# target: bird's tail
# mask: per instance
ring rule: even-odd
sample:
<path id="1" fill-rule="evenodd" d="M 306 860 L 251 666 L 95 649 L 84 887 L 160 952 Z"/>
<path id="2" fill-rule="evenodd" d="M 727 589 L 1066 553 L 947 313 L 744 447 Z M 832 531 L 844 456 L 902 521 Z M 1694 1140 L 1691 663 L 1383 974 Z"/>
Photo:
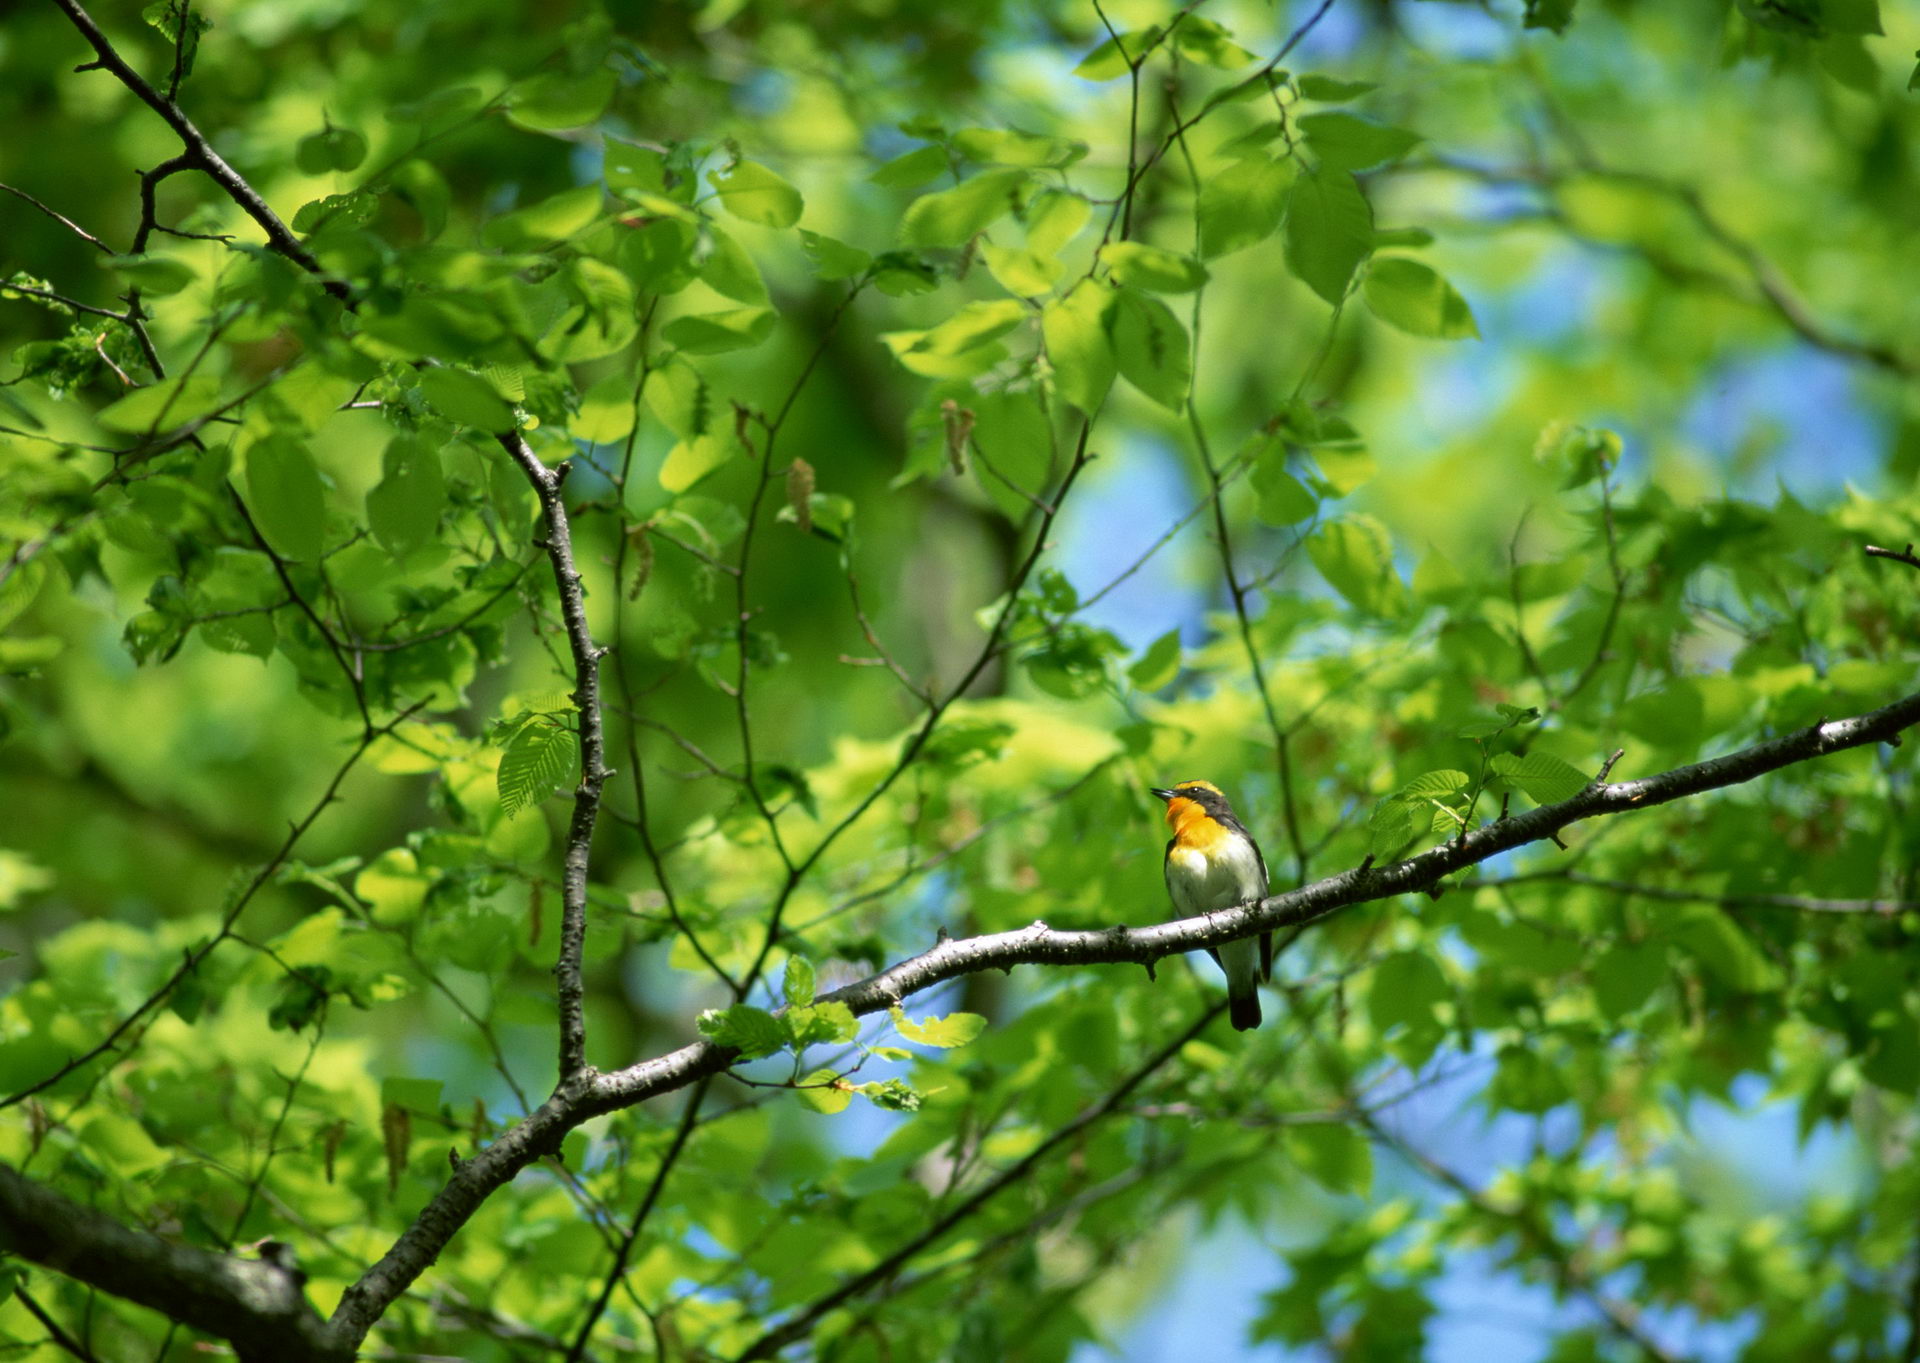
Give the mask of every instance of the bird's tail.
<path id="1" fill-rule="evenodd" d="M 1262 1016 L 1258 993 L 1253 980 L 1249 979 L 1229 991 L 1229 1016 L 1232 1027 L 1239 1032 L 1256 1029 L 1262 1021 Z"/>

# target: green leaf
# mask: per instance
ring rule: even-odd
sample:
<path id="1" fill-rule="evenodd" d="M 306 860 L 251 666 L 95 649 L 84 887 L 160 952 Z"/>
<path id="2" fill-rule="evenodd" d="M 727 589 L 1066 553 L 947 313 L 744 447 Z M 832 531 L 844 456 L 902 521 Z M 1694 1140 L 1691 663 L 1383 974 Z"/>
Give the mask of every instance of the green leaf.
<path id="1" fill-rule="evenodd" d="M 1352 175 L 1344 170 L 1321 171 L 1300 175 L 1289 189 L 1285 234 L 1286 259 L 1289 269 L 1327 302 L 1341 304 L 1354 270 L 1372 250 L 1372 212 Z"/>
<path id="2" fill-rule="evenodd" d="M 1440 967 L 1427 953 L 1408 951 L 1389 955 L 1374 968 L 1368 990 L 1369 1018 L 1375 1028 L 1384 1033 L 1397 1026 L 1424 1029 L 1438 1027 L 1441 1023 L 1436 1010 L 1452 999 L 1452 991 Z"/>
<path id="3" fill-rule="evenodd" d="M 1210 278 L 1206 266 L 1191 257 L 1135 242 L 1122 241 L 1110 244 L 1101 252 L 1118 282 L 1156 292 L 1173 293 L 1190 292 L 1202 286 Z"/>
<path id="4" fill-rule="evenodd" d="M 1312 492 L 1287 469 L 1288 449 L 1284 442 L 1268 439 L 1253 465 L 1251 481 L 1260 498 L 1256 509 L 1261 519 L 1272 525 L 1289 526 L 1311 519 L 1319 511 L 1319 502 Z"/>
<path id="5" fill-rule="evenodd" d="M 708 178 L 726 211 L 745 221 L 779 229 L 791 227 L 798 221 L 803 209 L 803 197 L 792 185 L 764 165 L 748 160 L 741 160 L 726 170 L 709 172 Z"/>
<path id="6" fill-rule="evenodd" d="M 916 1044 L 944 1049 L 962 1046 L 974 1040 L 986 1028 L 987 1020 L 983 1015 L 962 1012 L 916 1022 L 908 1018 L 900 1007 L 896 1006 L 890 1011 L 893 1024 L 903 1039 Z"/>
<path id="7" fill-rule="evenodd" d="M 1379 257 L 1370 264 L 1363 285 L 1363 297 L 1371 312 L 1395 327 L 1416 336 L 1446 339 L 1479 338 L 1476 322 L 1466 301 L 1444 278 L 1423 263 L 1400 257 Z"/>
<path id="8" fill-rule="evenodd" d="M 1253 53 L 1233 42 L 1227 30 L 1217 23 L 1189 11 L 1172 30 L 1172 42 L 1182 57 L 1199 64 L 1222 70 L 1236 70 L 1257 60 Z"/>
<path id="9" fill-rule="evenodd" d="M 602 216 L 603 194 L 599 185 L 585 185 L 563 191 L 533 205 L 497 217 L 487 224 L 481 235 L 487 244 L 508 251 L 534 251 L 573 237 Z"/>
<path id="10" fill-rule="evenodd" d="M 221 406 L 219 383 L 213 376 L 190 375 L 161 381 L 146 387 L 137 389 L 101 410 L 97 415 L 101 424 L 117 430 L 142 434 L 170 430 L 196 421 Z"/>
<path id="11" fill-rule="evenodd" d="M 507 116 L 515 125 L 534 131 L 557 131 L 579 127 L 594 122 L 606 109 L 617 87 L 617 78 L 613 70 L 601 69 L 584 76 L 562 71 L 545 72 L 524 79 L 514 86 L 507 105 Z"/>
<path id="12" fill-rule="evenodd" d="M 949 169 L 948 154 L 943 146 L 934 145 L 920 147 L 894 158 L 883 165 L 869 177 L 872 183 L 890 188 L 915 188 L 936 178 Z"/>
<path id="13" fill-rule="evenodd" d="M 181 0 L 156 0 L 143 8 L 142 17 L 145 22 L 160 32 L 177 51 L 181 77 L 192 76 L 201 37 L 214 26 L 198 6 L 187 5 Z"/>
<path id="14" fill-rule="evenodd" d="M 996 281 L 1010 293 L 1023 298 L 1049 294 L 1063 269 L 1059 261 L 1030 250 L 1000 247 L 984 240 L 980 245 L 980 253 Z"/>
<path id="15" fill-rule="evenodd" d="M 922 196 L 909 204 L 901 221 L 900 240 L 909 247 L 960 247 L 999 218 L 1015 210 L 1020 189 L 1026 184 L 1030 173 L 1020 168 L 986 171 L 953 188 Z"/>
<path id="16" fill-rule="evenodd" d="M 684 492 L 730 460 L 738 448 L 730 438 L 719 435 L 707 435 L 692 439 L 683 439 L 673 446 L 659 471 L 659 482 L 665 490 L 675 493 Z"/>
<path id="17" fill-rule="evenodd" d="M 815 970 L 811 962 L 804 956 L 795 955 L 789 958 L 783 978 L 783 996 L 789 1005 L 796 1008 L 809 1004 L 813 999 L 816 986 Z"/>
<path id="18" fill-rule="evenodd" d="M 1146 396 L 1175 413 L 1183 409 L 1192 376 L 1187 331 L 1170 309 L 1157 298 L 1129 289 L 1121 289 L 1112 296 L 1112 346 L 1119 373 Z"/>
<path id="19" fill-rule="evenodd" d="M 621 441 L 634 430 L 636 416 L 632 377 L 615 371 L 594 382 L 581 397 L 578 413 L 568 425 L 575 438 L 601 444 Z"/>
<path id="20" fill-rule="evenodd" d="M 374 536 L 398 558 L 434 540 L 447 496 L 439 451 L 430 442 L 416 437 L 399 437 L 388 444 L 383 459 L 383 479 L 366 496 L 366 513 Z"/>
<path id="21" fill-rule="evenodd" d="M 1181 647 L 1179 631 L 1176 627 L 1157 638 L 1128 670 L 1128 678 L 1139 690 L 1156 691 L 1166 686 L 1179 674 L 1181 659 Z"/>
<path id="22" fill-rule="evenodd" d="M 412 922 L 423 907 L 432 884 L 432 877 L 421 870 L 415 852 L 407 848 L 391 848 L 374 860 L 354 878 L 354 894 L 368 905 L 372 921 L 390 927 Z"/>
<path id="23" fill-rule="evenodd" d="M 282 557 L 307 562 L 318 560 L 322 548 L 325 516 L 324 489 L 317 467 L 304 444 L 290 437 L 274 436 L 255 443 L 248 452 L 246 466 L 251 514 L 265 539 Z"/>
<path id="24" fill-rule="evenodd" d="M 1642 1008 L 1669 976 L 1666 947 L 1656 940 L 1640 944 L 1615 946 L 1602 953 L 1589 968 L 1590 982 L 1601 1011 L 1617 1022 Z"/>
<path id="25" fill-rule="evenodd" d="M 1110 312 L 1114 297 L 1112 290 L 1094 280 L 1083 280 L 1064 298 L 1044 305 L 1041 317 L 1042 336 L 1055 385 L 1061 397 L 1088 416 L 1100 409 L 1118 371 L 1110 325 Z"/>
<path id="26" fill-rule="evenodd" d="M 709 239 L 710 251 L 699 272 L 700 279 L 717 293 L 738 302 L 759 306 L 769 302 L 769 295 L 760 271 L 744 248 L 725 233 L 710 226 Z"/>
<path id="27" fill-rule="evenodd" d="M 1575 0 L 1525 0 L 1523 27 L 1528 29 L 1547 28 L 1557 34 L 1563 33 L 1572 19 Z"/>
<path id="28" fill-rule="evenodd" d="M 302 234 L 316 234 L 326 230 L 348 231 L 370 222 L 379 209 L 378 196 L 360 189 L 343 194 L 329 195 L 302 205 L 294 214 L 292 228 Z"/>
<path id="29" fill-rule="evenodd" d="M 796 1052 L 812 1044 L 843 1044 L 854 1040 L 858 1033 L 859 1021 L 845 1003 L 835 1001 L 790 1009 L 782 1018 L 788 1029 L 791 1044 Z"/>
<path id="30" fill-rule="evenodd" d="M 1287 1153 L 1300 1170 L 1333 1193 L 1369 1196 L 1372 1187 L 1373 1165 L 1371 1149 L 1364 1137 L 1347 1125 L 1333 1122 L 1318 1122 L 1288 1127 L 1283 1138 Z"/>
<path id="31" fill-rule="evenodd" d="M 1553 804 L 1570 798 L 1586 788 L 1592 779 L 1561 758 L 1548 753 L 1533 751 L 1522 756 L 1499 754 L 1492 758 L 1490 765 L 1493 771 L 1523 791 L 1539 805 Z"/>
<path id="32" fill-rule="evenodd" d="M 1112 36 L 1097 47 L 1074 68 L 1072 74 L 1090 81 L 1105 81 L 1128 73 L 1133 62 L 1138 61 L 1159 39 L 1162 29 L 1158 24 Z"/>
<path id="33" fill-rule="evenodd" d="M 798 1095 L 803 1103 L 816 1112 L 829 1115 L 843 1111 L 852 1103 L 854 1087 L 831 1069 L 823 1068 L 811 1072 L 799 1081 Z"/>
<path id="34" fill-rule="evenodd" d="M 1358 97 L 1378 88 L 1377 83 L 1365 81 L 1346 81 L 1318 74 L 1304 74 L 1298 78 L 1299 89 L 1305 98 L 1324 103 L 1344 102 Z"/>
<path id="35" fill-rule="evenodd" d="M 431 367 L 419 371 L 418 382 L 422 395 L 442 415 L 452 422 L 491 433 L 511 431 L 515 424 L 512 409 L 484 379 L 469 371 L 445 367 Z"/>
<path id="36" fill-rule="evenodd" d="M 695 440 L 718 434 L 721 428 L 721 401 L 701 371 L 683 359 L 676 359 L 655 369 L 647 378 L 644 394 L 648 407 L 665 426 L 682 440 Z"/>
<path id="37" fill-rule="evenodd" d="M 1208 259 L 1238 251 L 1268 238 L 1281 224 L 1294 174 L 1291 165 L 1263 157 L 1236 161 L 1204 179 L 1199 192 L 1198 215 L 1201 256 Z"/>
<path id="38" fill-rule="evenodd" d="M 351 171 L 363 162 L 369 148 L 365 137 L 353 130 L 328 126 L 324 131 L 301 139 L 296 148 L 296 165 L 305 173 L 311 175 Z"/>
<path id="39" fill-rule="evenodd" d="M 821 234 L 805 229 L 800 229 L 803 247 L 812 265 L 815 278 L 825 281 L 834 281 L 855 278 L 865 273 L 872 263 L 872 256 L 867 252 Z"/>
<path id="40" fill-rule="evenodd" d="M 971 128 L 957 131 L 950 140 L 953 149 L 969 159 L 983 163 L 1032 168 L 1063 168 L 1083 158 L 1089 150 L 1085 142 L 1009 130 Z"/>
<path id="41" fill-rule="evenodd" d="M 116 255 L 102 258 L 100 264 L 112 269 L 148 295 L 156 297 L 173 295 L 194 282 L 197 273 L 185 262 L 174 258 L 150 254 Z"/>
<path id="42" fill-rule="evenodd" d="M 743 1059 L 753 1059 L 776 1053 L 786 1047 L 790 1035 L 783 1023 L 765 1010 L 747 1004 L 736 1004 L 724 1010 L 708 1009 L 698 1017 L 697 1026 L 702 1035 L 717 1045 L 737 1050 Z"/>
<path id="43" fill-rule="evenodd" d="M 1403 600 L 1402 586 L 1394 568 L 1386 527 L 1372 517 L 1353 515 L 1323 523 L 1307 540 L 1310 559 L 1329 584 L 1359 610 L 1376 615 L 1392 615 Z"/>
<path id="44" fill-rule="evenodd" d="M 1403 156 L 1423 139 L 1409 130 L 1379 124 L 1344 111 L 1323 111 L 1300 116 L 1296 122 L 1306 135 L 1309 147 L 1319 162 L 1321 172 L 1367 170 L 1386 164 Z"/>
<path id="45" fill-rule="evenodd" d="M 503 815 L 509 818 L 549 797 L 556 788 L 573 783 L 577 762 L 577 739 L 570 728 L 538 715 L 521 726 L 502 752 L 496 776 L 497 791 Z"/>
<path id="46" fill-rule="evenodd" d="M 1091 205 L 1084 196 L 1063 190 L 1048 190 L 1037 194 L 1027 202 L 1024 218 L 1028 250 L 1048 259 L 1055 256 L 1086 226 L 1091 214 Z"/>
<path id="47" fill-rule="evenodd" d="M 712 354 L 753 347 L 764 341 L 773 331 L 777 314 L 767 308 L 740 308 L 720 312 L 684 315 L 668 323 L 661 331 L 662 339 L 689 354 Z"/>

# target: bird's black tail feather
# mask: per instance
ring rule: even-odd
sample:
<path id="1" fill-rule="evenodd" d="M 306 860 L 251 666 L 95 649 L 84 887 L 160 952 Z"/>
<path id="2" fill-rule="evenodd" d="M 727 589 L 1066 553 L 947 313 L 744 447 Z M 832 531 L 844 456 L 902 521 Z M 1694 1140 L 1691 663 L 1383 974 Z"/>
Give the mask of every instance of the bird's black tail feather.
<path id="1" fill-rule="evenodd" d="M 1256 1029 L 1263 1019 L 1257 991 L 1250 981 L 1244 992 L 1232 993 L 1229 998 L 1229 1013 L 1231 1026 L 1238 1031 L 1246 1031 Z"/>

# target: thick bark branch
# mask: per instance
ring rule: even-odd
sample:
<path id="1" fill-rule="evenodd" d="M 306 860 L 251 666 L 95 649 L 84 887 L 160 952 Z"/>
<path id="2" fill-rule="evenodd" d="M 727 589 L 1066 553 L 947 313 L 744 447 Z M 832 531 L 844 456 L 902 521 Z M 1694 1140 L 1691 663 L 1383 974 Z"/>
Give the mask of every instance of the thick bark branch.
<path id="1" fill-rule="evenodd" d="M 14 1254 L 233 1343 L 241 1360 L 329 1363 L 351 1359 L 354 1351 L 308 1307 L 298 1276 L 265 1261 L 244 1260 L 162 1240 L 73 1201 L 6 1165 L 0 1165 L 0 1252 Z"/>
<path id="2" fill-rule="evenodd" d="M 929 951 L 819 999 L 843 1002 L 858 1016 L 881 1012 L 936 984 L 975 972 L 1024 964 L 1072 966 L 1106 963 L 1150 964 L 1165 957 L 1317 921 L 1346 906 L 1432 889 L 1447 875 L 1528 843 L 1547 840 L 1579 820 L 1633 812 L 1746 781 L 1833 752 L 1894 739 L 1920 721 L 1919 693 L 1864 715 L 1813 726 L 1727 755 L 1634 781 L 1597 782 L 1569 800 L 1499 821 L 1390 867 L 1360 867 L 1244 907 L 1140 928 L 1058 931 L 1041 922 L 1010 932 L 941 942 Z M 681 1088 L 727 1068 L 738 1056 L 724 1047 L 701 1041 L 612 1073 L 577 1072 L 538 1111 L 459 1168 L 418 1219 L 343 1300 L 334 1321 L 356 1341 L 433 1260 L 487 1196 L 582 1122 Z"/>

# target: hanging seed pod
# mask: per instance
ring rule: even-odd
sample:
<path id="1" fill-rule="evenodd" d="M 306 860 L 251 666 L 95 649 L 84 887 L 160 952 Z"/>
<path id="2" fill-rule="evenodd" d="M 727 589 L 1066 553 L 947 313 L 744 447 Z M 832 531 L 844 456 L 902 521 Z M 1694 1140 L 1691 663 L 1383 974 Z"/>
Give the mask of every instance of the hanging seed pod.
<path id="1" fill-rule="evenodd" d="M 789 467 L 786 476 L 786 487 L 788 502 L 794 514 L 796 522 L 803 533 L 812 533 L 811 499 L 815 488 L 815 475 L 813 467 L 805 460 L 796 458 Z"/>

